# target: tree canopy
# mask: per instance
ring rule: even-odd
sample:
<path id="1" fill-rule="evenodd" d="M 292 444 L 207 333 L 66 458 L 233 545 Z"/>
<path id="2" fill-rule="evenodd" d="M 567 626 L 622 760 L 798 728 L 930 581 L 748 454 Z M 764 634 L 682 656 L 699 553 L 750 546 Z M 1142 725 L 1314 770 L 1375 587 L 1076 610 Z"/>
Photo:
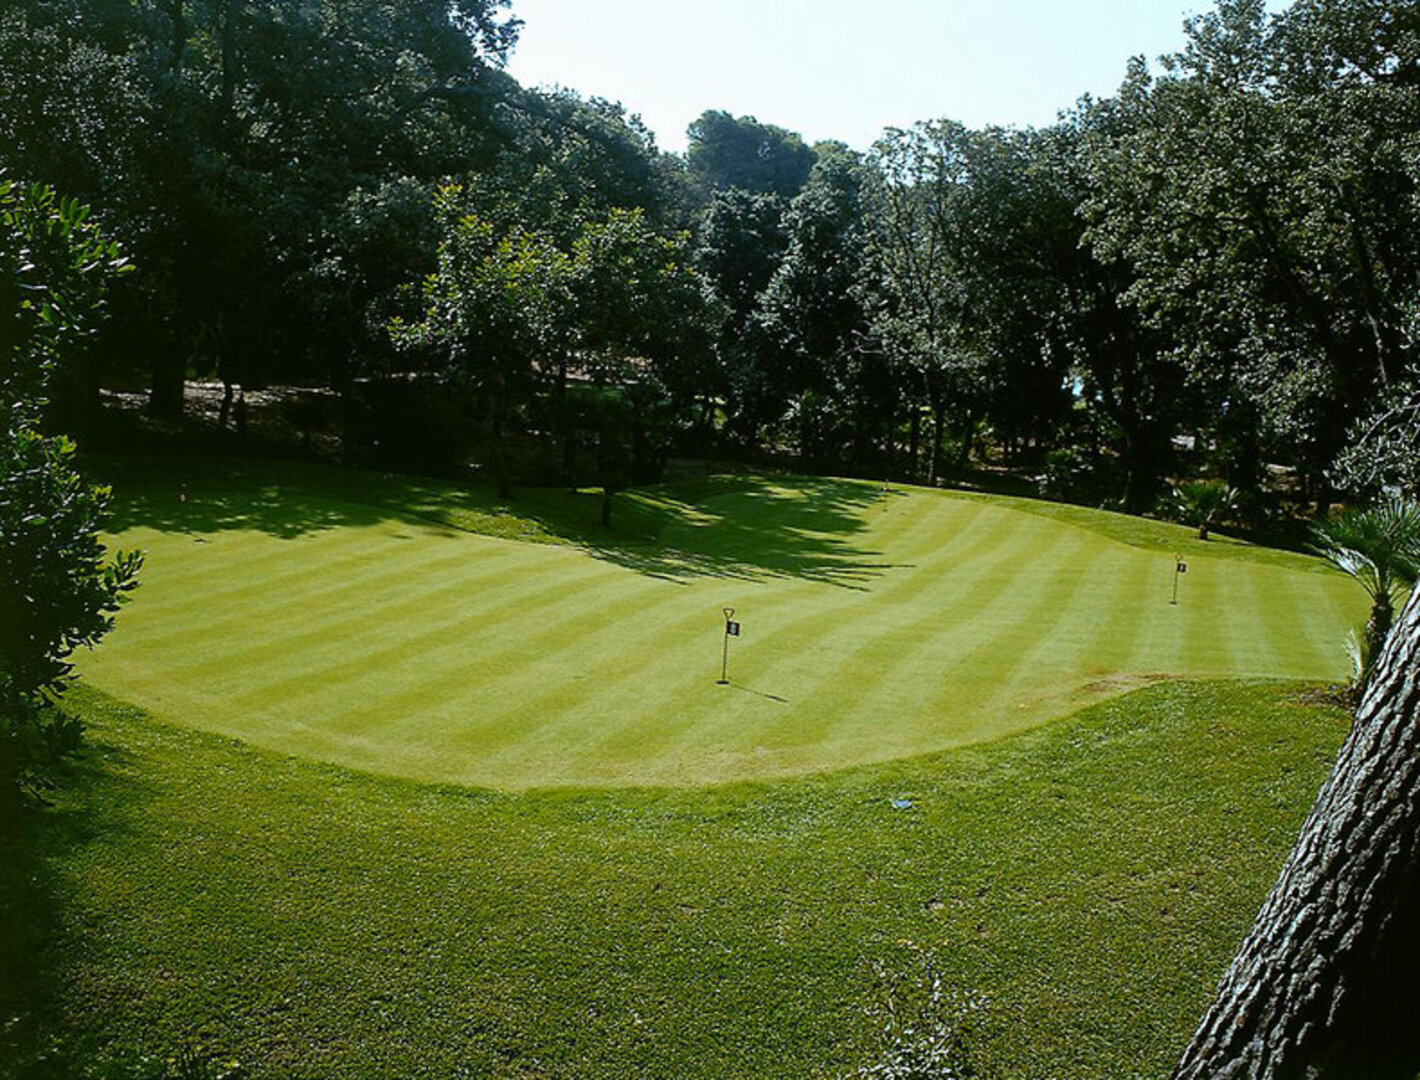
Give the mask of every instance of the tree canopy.
<path id="1" fill-rule="evenodd" d="M 177 410 L 184 376 L 220 377 L 230 389 L 282 382 L 350 391 L 356 382 L 430 364 L 427 353 L 395 349 L 389 321 L 421 322 L 417 283 L 438 268 L 450 234 L 436 193 L 459 184 L 492 234 L 544 269 L 570 258 L 588 222 L 641 230 L 694 252 L 635 304 L 694 314 L 659 339 L 684 445 L 736 453 L 785 452 L 838 469 L 938 480 L 984 453 L 1018 469 L 1038 468 L 1049 491 L 1144 512 L 1201 469 L 1239 490 L 1239 517 L 1264 526 L 1276 499 L 1263 491 L 1266 463 L 1296 470 L 1304 504 L 1416 481 L 1417 200 L 1417 33 L 1407 9 L 1361 0 L 1301 0 L 1275 16 L 1258 0 L 1224 0 L 1189 23 L 1186 48 L 1154 69 L 1135 60 L 1115 96 L 1081 101 L 1049 128 L 973 130 L 946 118 L 888 131 L 865 156 L 752 117 L 709 108 L 691 124 L 684 156 L 663 154 L 645 127 L 618 102 L 522 87 L 503 70 L 520 25 L 503 0 L 367 4 L 344 0 L 98 0 L 17 0 L 0 15 L 0 60 L 12 89 L 0 106 L 0 161 L 15 175 L 45 176 L 90 204 L 142 268 L 116 289 L 103 339 L 55 403 L 79 414 L 105 379 L 144 380 L 156 412 Z M 590 344 L 542 338 L 535 322 L 514 326 L 530 363 L 552 371 Z M 539 382 L 512 389 L 524 433 L 557 427 L 536 419 Z M 1052 487 L 1057 465 L 1076 479 Z M 584 309 L 564 325 L 592 326 Z"/>

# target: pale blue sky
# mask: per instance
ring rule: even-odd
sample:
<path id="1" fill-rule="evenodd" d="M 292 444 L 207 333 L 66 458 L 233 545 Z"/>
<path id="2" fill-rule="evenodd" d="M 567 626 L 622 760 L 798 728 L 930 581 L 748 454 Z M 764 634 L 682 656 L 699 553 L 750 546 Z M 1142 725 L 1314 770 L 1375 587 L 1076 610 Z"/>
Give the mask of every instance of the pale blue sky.
<path id="1" fill-rule="evenodd" d="M 750 116 L 800 132 L 809 142 L 833 137 L 863 149 L 886 127 L 946 116 L 970 125 L 1046 125 L 1085 92 L 1108 97 L 1118 88 L 1130 55 L 1154 57 L 1181 48 L 1185 16 L 1213 7 L 1209 0 L 772 0 L 513 0 L 513 12 L 526 22 L 509 70 L 526 85 L 560 85 L 622 102 L 654 131 L 663 150 L 682 151 L 686 124 L 710 107 Z M 1286 0 L 1272 0 L 1272 10 L 1287 7 Z"/>

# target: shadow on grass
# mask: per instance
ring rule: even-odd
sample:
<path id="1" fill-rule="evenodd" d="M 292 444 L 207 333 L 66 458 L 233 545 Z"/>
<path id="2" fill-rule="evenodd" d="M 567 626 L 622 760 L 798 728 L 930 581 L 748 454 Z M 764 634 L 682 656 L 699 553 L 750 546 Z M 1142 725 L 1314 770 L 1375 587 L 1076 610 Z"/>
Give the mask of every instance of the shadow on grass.
<path id="1" fill-rule="evenodd" d="M 77 1074 L 76 1060 L 92 1056 L 95 1048 L 78 1044 L 63 1028 L 63 1014 L 72 975 L 65 967 L 65 958 L 81 953 L 84 918 L 73 910 L 71 885 L 60 870 L 96 839 L 126 832 L 126 809 L 149 802 L 142 785 L 120 768 L 128 756 L 111 745 L 89 741 L 57 770 L 57 804 L 21 807 L 8 802 L 0 813 L 0 958 L 0 1076 L 38 1080 Z"/>
<path id="2" fill-rule="evenodd" d="M 166 532 L 188 532 L 197 536 L 232 530 L 252 530 L 285 539 L 339 527 L 369 525 L 399 517 L 374 498 L 380 474 L 359 473 L 345 476 L 342 470 L 287 462 L 197 459 L 102 459 L 92 471 L 114 487 L 107 530 L 118 533 L 139 526 Z"/>
<path id="3" fill-rule="evenodd" d="M 727 685 L 732 689 L 747 693 L 778 703 L 789 704 L 788 699 L 781 696 L 760 690 L 731 681 Z"/>
<path id="4" fill-rule="evenodd" d="M 627 491 L 616 496 L 612 529 L 600 524 L 600 494 L 545 488 L 522 489 L 513 503 L 501 503 L 491 494 L 432 480 L 293 462 L 189 459 L 105 459 L 95 471 L 116 489 L 109 530 L 118 533 L 135 526 L 201 535 L 228 530 L 253 530 L 286 539 L 334 528 L 412 519 L 497 538 L 578 546 L 595 557 L 649 576 L 675 581 L 708 576 L 728 578 L 796 577 L 855 588 L 893 566 L 855 541 L 866 528 L 866 514 L 875 506 L 902 495 L 869 483 L 814 477 L 727 476 L 663 487 Z"/>
<path id="5" fill-rule="evenodd" d="M 898 496 L 867 483 L 802 476 L 786 477 L 734 476 L 622 495 L 624 523 L 611 531 L 586 528 L 566 537 L 601 559 L 656 577 L 674 581 L 706 576 L 729 578 L 793 577 L 856 588 L 894 566 L 856 541 L 867 526 L 866 514 L 884 500 Z M 567 532 L 564 522 L 547 520 L 544 525 Z"/>

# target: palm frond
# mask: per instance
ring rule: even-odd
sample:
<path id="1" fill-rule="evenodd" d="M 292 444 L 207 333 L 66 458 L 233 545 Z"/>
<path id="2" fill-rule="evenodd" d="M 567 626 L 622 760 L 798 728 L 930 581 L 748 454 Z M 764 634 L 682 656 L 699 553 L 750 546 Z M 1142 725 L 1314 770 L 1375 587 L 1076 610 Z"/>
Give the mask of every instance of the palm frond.
<path id="1" fill-rule="evenodd" d="M 1314 550 L 1359 582 L 1374 601 L 1387 593 L 1395 599 L 1410 588 L 1420 576 L 1420 503 L 1400 496 L 1392 496 L 1370 507 L 1344 510 L 1313 524 L 1312 535 Z"/>

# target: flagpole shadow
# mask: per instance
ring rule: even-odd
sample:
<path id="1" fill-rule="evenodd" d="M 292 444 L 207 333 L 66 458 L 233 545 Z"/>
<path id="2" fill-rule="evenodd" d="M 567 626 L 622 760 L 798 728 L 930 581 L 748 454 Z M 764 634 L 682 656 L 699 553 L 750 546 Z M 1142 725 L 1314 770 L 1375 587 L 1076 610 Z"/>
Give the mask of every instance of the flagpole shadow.
<path id="1" fill-rule="evenodd" d="M 775 702 L 789 704 L 788 699 L 780 696 L 762 691 L 731 681 L 724 684 L 733 689 L 752 694 Z"/>

